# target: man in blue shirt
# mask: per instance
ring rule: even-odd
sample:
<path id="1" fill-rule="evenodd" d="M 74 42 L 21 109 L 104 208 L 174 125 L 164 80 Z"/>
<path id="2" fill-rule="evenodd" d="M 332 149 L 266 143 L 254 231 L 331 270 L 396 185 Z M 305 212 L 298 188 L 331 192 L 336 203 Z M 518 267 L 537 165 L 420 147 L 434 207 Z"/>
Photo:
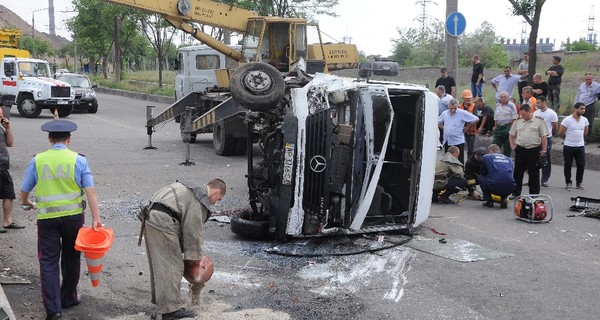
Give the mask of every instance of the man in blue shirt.
<path id="1" fill-rule="evenodd" d="M 513 191 L 516 184 L 513 175 L 513 163 L 511 158 L 500 153 L 500 149 L 498 145 L 493 144 L 488 147 L 488 154 L 484 156 L 480 170 L 480 173 L 477 179 L 481 187 L 484 199 L 483 207 L 493 207 L 492 194 L 500 196 L 501 199 L 500 204 L 501 208 L 507 208 L 507 198 Z"/>
<path id="2" fill-rule="evenodd" d="M 448 110 L 442 112 L 438 119 L 438 127 L 443 130 L 443 136 L 445 152 L 448 151 L 449 146 L 456 146 L 460 149 L 459 160 L 464 165 L 464 148 L 465 140 L 464 133 L 467 132 L 476 125 L 479 119 L 478 117 L 464 110 L 458 108 L 458 99 L 452 99 L 449 103 Z"/>
<path id="3" fill-rule="evenodd" d="M 509 92 L 509 97 L 513 97 L 513 91 L 515 86 L 522 78 L 522 76 L 516 75 L 511 73 L 511 66 L 505 66 L 504 70 L 504 74 L 496 77 L 491 80 L 492 87 L 497 91 L 495 95 L 497 104 L 500 100 L 500 94 L 504 91 Z"/>
<path id="4" fill-rule="evenodd" d="M 83 226 L 85 203 L 82 196 L 87 195 L 87 204 L 90 208 L 92 217 L 92 226 L 94 230 L 102 226 L 93 178 L 87 162 L 86 158 L 68 149 L 71 133 L 77 129 L 77 124 L 66 120 L 54 120 L 41 125 L 42 131 L 49 132 L 48 139 L 53 148 L 38 154 L 30 161 L 21 184 L 20 200 L 24 209 L 37 209 L 38 245 L 38 252 L 43 303 L 46 311 L 46 320 L 61 319 L 62 310 L 80 304 L 81 298 L 77 290 L 80 275 L 80 252 L 74 249 L 75 243 L 79 229 Z M 29 193 L 36 187 L 36 205 L 29 198 Z M 62 274 L 62 285 L 60 282 Z"/>

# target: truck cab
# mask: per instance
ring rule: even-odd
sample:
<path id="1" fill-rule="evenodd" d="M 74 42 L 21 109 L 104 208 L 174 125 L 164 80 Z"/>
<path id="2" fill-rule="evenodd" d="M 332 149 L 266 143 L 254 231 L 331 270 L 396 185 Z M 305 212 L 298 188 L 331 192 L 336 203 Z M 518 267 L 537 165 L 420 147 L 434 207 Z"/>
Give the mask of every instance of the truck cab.
<path id="1" fill-rule="evenodd" d="M 226 77 L 228 69 L 237 68 L 238 62 L 228 57 L 206 45 L 193 46 L 180 48 L 178 52 L 178 57 L 175 93 L 176 91 L 176 100 L 179 100 L 191 92 L 204 92 L 208 89 L 215 91 L 223 90 L 228 84 L 228 80 L 222 81 L 228 77 L 221 79 L 220 75 L 222 71 Z M 241 46 L 232 46 L 233 49 L 240 50 Z"/>
<path id="2" fill-rule="evenodd" d="M 50 67 L 47 61 L 36 59 L 9 57 L 4 57 L 1 62 L 0 69 L 0 92 L 6 104 L 16 104 L 19 112 L 23 117 L 30 118 L 37 118 L 43 109 L 58 109 L 59 117 L 66 117 L 72 113 L 75 95 L 69 84 L 58 80 L 53 79 Z"/>

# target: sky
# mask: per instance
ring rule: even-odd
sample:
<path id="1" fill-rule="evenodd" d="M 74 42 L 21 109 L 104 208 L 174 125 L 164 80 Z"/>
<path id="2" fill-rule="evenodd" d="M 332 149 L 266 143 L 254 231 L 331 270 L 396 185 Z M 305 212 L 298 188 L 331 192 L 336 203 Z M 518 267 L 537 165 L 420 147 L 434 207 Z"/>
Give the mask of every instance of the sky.
<path id="1" fill-rule="evenodd" d="M 321 30 L 325 34 L 324 41 L 341 41 L 349 37 L 359 50 L 368 54 L 390 55 L 392 48 L 392 39 L 398 38 L 397 29 L 420 28 L 419 18 L 423 8 L 419 0 L 340 0 L 336 9 L 338 16 L 334 18 L 326 16 L 317 17 Z M 579 0 L 570 2 L 563 0 L 547 0 L 543 7 L 538 38 L 550 38 L 550 42 L 554 42 L 556 50 L 569 36 L 572 41 L 587 36 L 590 14 L 594 13 L 594 30 L 600 34 L 600 0 Z M 523 19 L 511 15 L 509 0 L 458 0 L 458 11 L 466 17 L 466 33 L 473 33 L 485 20 L 493 25 L 497 36 L 520 41 L 523 27 Z M 47 0 L 0 0 L 0 3 L 11 10 L 31 24 L 33 10 L 48 8 Z M 73 8 L 71 0 L 54 0 L 56 33 L 70 40 L 70 33 L 66 29 L 65 20 L 75 15 Z M 446 21 L 446 2 L 442 0 L 427 0 L 427 14 L 429 21 Z M 48 10 L 34 11 L 36 30 L 49 33 Z M 530 29 L 527 23 L 525 37 L 527 39 Z"/>

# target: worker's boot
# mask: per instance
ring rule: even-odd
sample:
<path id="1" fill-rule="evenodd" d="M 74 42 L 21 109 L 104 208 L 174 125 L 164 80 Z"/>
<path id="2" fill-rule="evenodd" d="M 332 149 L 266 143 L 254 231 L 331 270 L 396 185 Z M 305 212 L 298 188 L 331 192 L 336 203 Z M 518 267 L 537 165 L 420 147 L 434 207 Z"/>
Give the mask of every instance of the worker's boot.
<path id="1" fill-rule="evenodd" d="M 173 312 L 162 314 L 162 320 L 180 319 L 187 318 L 193 318 L 196 314 L 196 312 L 192 310 L 188 310 L 184 308 L 180 308 L 180 309 Z"/>

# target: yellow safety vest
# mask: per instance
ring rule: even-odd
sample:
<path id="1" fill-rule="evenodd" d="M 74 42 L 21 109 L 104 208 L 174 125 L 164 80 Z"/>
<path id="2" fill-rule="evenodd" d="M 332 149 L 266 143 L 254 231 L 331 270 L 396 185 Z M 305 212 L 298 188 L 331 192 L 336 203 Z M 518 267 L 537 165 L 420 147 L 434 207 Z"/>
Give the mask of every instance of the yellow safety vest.
<path id="1" fill-rule="evenodd" d="M 65 148 L 66 149 L 51 149 L 47 151 L 36 155 L 35 163 L 38 177 L 36 186 L 37 214 L 38 220 L 62 217 L 72 215 L 80 214 L 83 210 L 83 200 L 84 190 L 78 186 L 74 179 L 75 167 L 77 153 Z"/>

